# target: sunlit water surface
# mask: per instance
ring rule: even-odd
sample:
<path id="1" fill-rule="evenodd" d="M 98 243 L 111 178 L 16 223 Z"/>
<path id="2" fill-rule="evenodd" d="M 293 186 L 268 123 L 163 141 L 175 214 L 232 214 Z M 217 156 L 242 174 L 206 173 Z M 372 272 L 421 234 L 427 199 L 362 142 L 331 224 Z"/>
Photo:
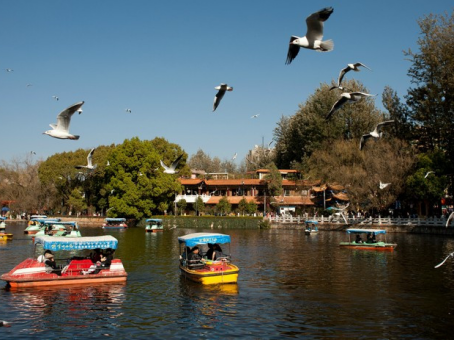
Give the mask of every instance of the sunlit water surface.
<path id="1" fill-rule="evenodd" d="M 240 267 L 238 285 L 204 286 L 181 279 L 178 267 L 178 236 L 197 231 L 189 229 L 175 229 L 156 234 L 146 234 L 143 228 L 131 228 L 124 231 L 108 231 L 120 241 L 116 256 L 122 260 L 129 275 L 125 285 L 72 286 L 14 290 L 7 289 L 1 284 L 0 320 L 11 321 L 11 327 L 0 329 L 0 339 L 454 339 L 454 284 L 453 261 L 449 261 L 440 269 L 433 269 L 446 255 L 454 250 L 454 239 L 449 237 L 405 234 L 388 234 L 387 238 L 399 244 L 394 252 L 364 251 L 338 248 L 339 241 L 346 241 L 346 232 L 321 232 L 317 235 L 306 236 L 302 230 L 213 230 L 231 235 L 233 262 Z M 0 243 L 0 273 L 5 273 L 26 258 L 33 255 L 32 237 L 22 234 L 26 224 L 10 224 L 6 231 L 14 233 L 14 241 Z M 105 232 L 100 228 L 82 228 L 83 236 L 101 235 Z"/>

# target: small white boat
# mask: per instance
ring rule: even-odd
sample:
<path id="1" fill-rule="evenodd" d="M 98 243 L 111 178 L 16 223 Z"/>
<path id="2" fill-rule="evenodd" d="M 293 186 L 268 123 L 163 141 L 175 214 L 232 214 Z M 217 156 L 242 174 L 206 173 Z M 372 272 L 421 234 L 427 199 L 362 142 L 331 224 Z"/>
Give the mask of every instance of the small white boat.
<path id="1" fill-rule="evenodd" d="M 162 219 L 159 219 L 153 218 L 151 219 L 147 219 L 146 222 L 147 223 L 145 228 L 146 232 L 158 232 L 163 231 L 163 223 Z"/>

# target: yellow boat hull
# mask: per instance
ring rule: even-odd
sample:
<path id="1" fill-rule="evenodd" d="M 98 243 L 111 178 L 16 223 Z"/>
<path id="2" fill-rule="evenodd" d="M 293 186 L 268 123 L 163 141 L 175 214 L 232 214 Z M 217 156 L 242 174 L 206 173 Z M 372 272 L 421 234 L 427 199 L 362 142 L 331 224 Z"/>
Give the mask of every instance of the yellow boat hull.
<path id="1" fill-rule="evenodd" d="M 229 269 L 224 271 L 211 271 L 212 268 L 208 266 L 202 269 L 192 270 L 180 265 L 180 269 L 183 276 L 188 279 L 195 282 L 200 283 L 204 285 L 219 284 L 233 283 L 237 283 L 238 278 L 239 268 L 233 264 L 229 264 Z"/>

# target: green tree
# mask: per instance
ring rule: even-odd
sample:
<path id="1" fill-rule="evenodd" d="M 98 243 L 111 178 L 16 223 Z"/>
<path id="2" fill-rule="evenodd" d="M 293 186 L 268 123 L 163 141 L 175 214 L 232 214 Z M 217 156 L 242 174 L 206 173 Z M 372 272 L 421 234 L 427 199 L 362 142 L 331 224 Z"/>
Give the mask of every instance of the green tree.
<path id="1" fill-rule="evenodd" d="M 256 203 L 252 200 L 250 200 L 247 204 L 246 210 L 248 214 L 252 214 L 256 213 L 258 208 Z"/>
<path id="2" fill-rule="evenodd" d="M 81 189 L 75 188 L 71 193 L 68 200 L 68 204 L 70 205 L 70 209 L 73 213 L 75 211 L 76 215 L 78 216 L 80 212 L 81 212 L 86 209 L 87 209 L 87 205 L 81 193 Z"/>
<path id="3" fill-rule="evenodd" d="M 283 190 L 282 183 L 282 177 L 278 169 L 274 163 L 269 163 L 266 167 L 270 172 L 269 174 L 265 176 L 265 180 L 267 183 L 266 190 L 268 195 L 274 196 L 278 196 L 282 194 Z"/>
<path id="4" fill-rule="evenodd" d="M 376 108 L 373 98 L 364 98 L 357 102 L 346 104 L 334 113 L 331 119 L 326 120 L 326 116 L 340 96 L 339 92 L 329 90 L 331 86 L 327 84 L 321 84 L 314 94 L 310 95 L 306 102 L 300 105 L 298 112 L 289 118 L 281 118 L 274 132 L 274 138 L 276 142 L 276 160 L 278 168 L 290 168 L 293 164 L 302 162 L 304 158 L 308 158 L 316 150 L 320 149 L 325 141 L 333 141 L 339 139 L 357 139 L 367 132 L 383 118 L 384 114 Z M 370 92 L 359 82 L 352 79 L 345 82 L 345 87 L 353 91 Z"/>
<path id="5" fill-rule="evenodd" d="M 231 211 L 231 205 L 228 200 L 225 196 L 221 198 L 219 202 L 216 206 L 216 210 L 222 215 L 228 215 Z"/>
<path id="6" fill-rule="evenodd" d="M 108 214 L 116 217 L 120 216 L 128 218 L 140 219 L 145 216 L 151 216 L 154 212 L 158 212 L 170 206 L 176 193 L 180 192 L 182 187 L 173 174 L 163 173 L 160 163 L 160 159 L 169 164 L 180 155 L 184 153 L 178 145 L 170 143 L 160 137 L 150 141 L 142 141 L 136 137 L 125 141 L 109 153 L 109 167 L 105 167 L 109 181 L 105 187 L 105 191 L 108 195 L 108 202 L 111 209 Z M 185 164 L 185 157 L 183 157 L 178 168 L 181 175 L 189 175 L 189 170 Z"/>
<path id="7" fill-rule="evenodd" d="M 238 205 L 238 209 L 244 217 L 244 213 L 247 212 L 248 208 L 248 203 L 247 201 L 244 197 L 239 201 Z"/>
<path id="8" fill-rule="evenodd" d="M 183 215 L 183 213 L 187 206 L 187 201 L 185 199 L 181 199 L 177 202 L 177 206 L 180 211 L 180 215 Z"/>
<path id="9" fill-rule="evenodd" d="M 198 196 L 194 204 L 194 208 L 196 212 L 196 215 L 200 215 L 199 214 L 204 212 L 205 210 L 205 205 L 202 198 L 199 196 Z"/>
<path id="10" fill-rule="evenodd" d="M 408 72 L 414 87 L 409 89 L 406 98 L 410 111 L 410 117 L 415 123 L 415 135 L 418 141 L 418 146 L 422 152 L 430 152 L 440 149 L 445 155 L 445 163 L 449 165 L 450 182 L 452 187 L 454 168 L 454 114 L 454 84 L 452 75 L 454 74 L 454 10 L 451 14 L 437 15 L 429 14 L 418 21 L 421 33 L 417 42 L 419 46 L 419 52 L 414 52 L 409 49 L 405 54 L 412 64 Z"/>

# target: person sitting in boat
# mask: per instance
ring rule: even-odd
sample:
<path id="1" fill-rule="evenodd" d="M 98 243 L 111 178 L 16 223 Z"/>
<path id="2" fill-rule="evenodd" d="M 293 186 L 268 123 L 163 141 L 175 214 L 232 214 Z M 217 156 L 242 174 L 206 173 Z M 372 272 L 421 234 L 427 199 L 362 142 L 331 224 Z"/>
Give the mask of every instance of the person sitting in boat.
<path id="1" fill-rule="evenodd" d="M 56 263 L 54 259 L 54 256 L 50 250 L 46 250 L 44 254 L 45 259 L 46 259 L 44 263 L 45 265 L 46 273 L 55 273 L 60 276 L 61 274 L 61 269 L 58 268 Z"/>
<path id="2" fill-rule="evenodd" d="M 373 234 L 372 235 L 371 243 L 377 243 L 376 236 L 377 235 Z"/>
<path id="3" fill-rule="evenodd" d="M 219 244 L 214 244 L 213 248 L 214 250 L 212 258 L 212 260 L 216 260 L 222 258 L 226 258 L 227 256 L 223 253 L 221 248 Z"/>
<path id="4" fill-rule="evenodd" d="M 206 253 L 206 256 L 207 260 L 215 260 L 213 259 L 214 249 L 214 245 L 210 243 L 207 244 L 209 249 L 208 250 Z"/>
<path id="5" fill-rule="evenodd" d="M 366 243 L 373 243 L 373 235 L 372 233 L 368 233 Z"/>
<path id="6" fill-rule="evenodd" d="M 96 249 L 91 253 L 90 254 L 90 258 L 93 263 L 96 264 L 96 263 L 101 261 L 101 251 L 98 247 L 98 249 Z"/>
<path id="7" fill-rule="evenodd" d="M 189 260 L 188 258 L 189 264 L 189 265 L 193 267 L 196 266 L 203 264 L 204 260 L 199 253 L 199 248 L 198 246 L 194 246 L 189 254 Z"/>
<path id="8" fill-rule="evenodd" d="M 99 273 L 102 269 L 109 269 L 113 258 L 113 250 L 111 249 L 107 249 L 107 250 L 103 252 L 100 256 L 101 257 L 99 261 L 98 261 L 92 265 L 90 267 L 87 271 L 82 271 L 82 274 L 86 275 L 89 274 L 95 274 Z"/>
<path id="9" fill-rule="evenodd" d="M 363 242 L 361 237 L 359 233 L 358 235 L 357 233 L 355 243 L 357 243 L 358 244 Z"/>

